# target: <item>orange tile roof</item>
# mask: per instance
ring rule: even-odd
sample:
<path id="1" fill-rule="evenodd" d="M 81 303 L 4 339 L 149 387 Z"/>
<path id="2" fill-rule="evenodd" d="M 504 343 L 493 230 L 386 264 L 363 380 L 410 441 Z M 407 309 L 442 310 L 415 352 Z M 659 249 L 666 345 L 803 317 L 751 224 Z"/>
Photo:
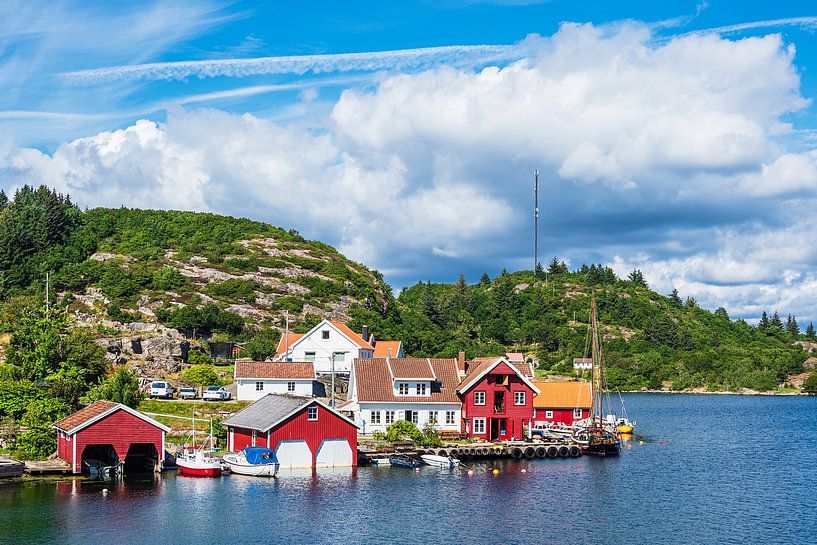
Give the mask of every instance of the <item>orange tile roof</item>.
<path id="1" fill-rule="evenodd" d="M 524 357 L 522 352 L 509 352 L 505 355 L 509 362 L 522 362 L 524 361 Z"/>
<path id="2" fill-rule="evenodd" d="M 550 409 L 557 408 L 590 408 L 592 403 L 590 382 L 553 382 L 535 381 L 534 383 L 540 391 L 540 394 L 536 395 L 534 399 L 534 409 L 546 408 Z"/>
<path id="3" fill-rule="evenodd" d="M 80 426 L 86 422 L 95 418 L 119 405 L 120 404 L 104 400 L 100 400 L 56 422 L 54 426 L 59 429 L 65 431 L 70 431 Z"/>
<path id="4" fill-rule="evenodd" d="M 387 365 L 393 378 L 398 379 L 414 379 L 435 380 L 436 376 L 432 367 L 427 358 L 388 358 Z"/>
<path id="5" fill-rule="evenodd" d="M 374 347 L 366 341 L 358 334 L 344 324 L 340 322 L 330 322 L 330 323 L 353 341 L 360 348 L 374 350 Z"/>
<path id="6" fill-rule="evenodd" d="M 380 340 L 375 342 L 373 357 L 390 357 L 395 358 L 399 355 L 402 342 L 400 341 L 390 341 Z"/>
<path id="7" fill-rule="evenodd" d="M 533 378 L 535 375 L 533 369 L 532 363 L 511 363 L 511 365 L 527 378 Z"/>
<path id="8" fill-rule="evenodd" d="M 310 362 L 270 362 L 244 361 L 238 360 L 235 365 L 235 378 L 258 378 L 281 379 L 315 379 L 315 374 L 314 363 Z"/>
<path id="9" fill-rule="evenodd" d="M 300 333 L 290 333 L 288 334 L 283 334 L 280 339 L 278 345 L 276 353 L 276 357 L 283 356 L 288 346 L 291 348 L 295 341 L 304 336 Z M 286 344 L 287 336 L 289 340 L 288 345 Z"/>
<path id="10" fill-rule="evenodd" d="M 460 402 L 456 389 L 459 382 L 456 363 L 456 359 L 430 359 L 430 364 L 438 382 L 432 383 L 431 391 L 429 396 L 395 396 L 393 390 L 393 382 L 385 358 L 374 358 L 370 359 L 356 358 L 354 363 L 355 382 L 358 402 L 437 402 L 456 403 Z M 399 362 L 404 359 L 391 358 L 390 363 Z"/>

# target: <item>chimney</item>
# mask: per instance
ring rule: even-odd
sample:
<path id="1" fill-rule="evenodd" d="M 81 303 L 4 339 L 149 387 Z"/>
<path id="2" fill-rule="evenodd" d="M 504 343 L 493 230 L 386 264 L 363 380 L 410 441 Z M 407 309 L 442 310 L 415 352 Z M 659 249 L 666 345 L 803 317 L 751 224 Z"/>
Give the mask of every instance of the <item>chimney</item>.
<path id="1" fill-rule="evenodd" d="M 368 343 L 369 341 L 369 333 L 368 326 L 363 324 L 362 329 L 362 333 L 361 335 L 364 341 Z"/>
<path id="2" fill-rule="evenodd" d="M 460 351 L 458 355 L 458 368 L 461 369 L 465 369 L 465 353 L 464 351 Z"/>

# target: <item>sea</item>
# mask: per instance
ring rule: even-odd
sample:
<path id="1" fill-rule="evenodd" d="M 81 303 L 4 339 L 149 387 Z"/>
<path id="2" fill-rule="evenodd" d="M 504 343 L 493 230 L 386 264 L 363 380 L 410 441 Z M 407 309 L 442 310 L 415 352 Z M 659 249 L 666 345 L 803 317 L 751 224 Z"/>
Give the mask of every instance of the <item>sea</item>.
<path id="1" fill-rule="evenodd" d="M 166 471 L 162 476 L 128 477 L 116 484 L 71 480 L 7 480 L 0 483 L 0 543 L 19 544 L 292 544 L 534 544 L 817 543 L 817 397 L 641 394 L 628 394 L 624 397 L 630 418 L 637 421 L 636 434 L 624 444 L 620 457 L 478 462 L 457 470 L 362 467 L 355 469 L 283 472 L 277 480 L 226 475 L 216 479 L 193 478 Z"/>

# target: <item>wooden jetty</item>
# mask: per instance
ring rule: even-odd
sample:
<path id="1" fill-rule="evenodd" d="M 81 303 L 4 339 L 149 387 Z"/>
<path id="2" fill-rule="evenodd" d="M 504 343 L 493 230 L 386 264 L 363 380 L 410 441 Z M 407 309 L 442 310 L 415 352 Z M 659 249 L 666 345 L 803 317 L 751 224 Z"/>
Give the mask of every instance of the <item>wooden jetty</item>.
<path id="1" fill-rule="evenodd" d="M 0 478 L 18 477 L 22 476 L 24 469 L 24 465 L 22 462 L 10 458 L 6 459 L 0 459 Z"/>
<path id="2" fill-rule="evenodd" d="M 25 462 L 25 474 L 41 476 L 48 475 L 68 475 L 72 473 L 71 466 L 62 460 L 58 459 L 50 459 L 52 460 L 36 461 L 29 461 Z"/>
<path id="3" fill-rule="evenodd" d="M 359 463 L 366 465 L 370 464 L 373 459 L 384 458 L 395 454 L 417 457 L 421 455 L 428 454 L 472 460 L 483 459 L 520 459 L 581 457 L 581 449 L 573 442 L 537 442 L 510 441 L 498 443 L 477 443 L 449 444 L 436 448 L 416 447 L 410 441 L 378 448 L 373 445 L 363 444 L 359 446 Z"/>

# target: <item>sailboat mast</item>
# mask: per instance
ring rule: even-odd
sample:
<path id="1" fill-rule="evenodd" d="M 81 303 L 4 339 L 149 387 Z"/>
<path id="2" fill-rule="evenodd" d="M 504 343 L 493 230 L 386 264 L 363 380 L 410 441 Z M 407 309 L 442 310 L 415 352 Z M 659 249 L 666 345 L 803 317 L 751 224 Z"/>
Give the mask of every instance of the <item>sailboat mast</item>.
<path id="1" fill-rule="evenodd" d="M 591 423 L 595 424 L 596 410 L 596 398 L 597 394 L 596 383 L 597 374 L 596 365 L 597 367 L 596 321 L 595 290 L 593 289 L 591 296 L 591 317 L 590 321 L 591 333 L 591 356 L 592 360 L 591 373 L 591 396 L 592 400 L 591 407 Z"/>

